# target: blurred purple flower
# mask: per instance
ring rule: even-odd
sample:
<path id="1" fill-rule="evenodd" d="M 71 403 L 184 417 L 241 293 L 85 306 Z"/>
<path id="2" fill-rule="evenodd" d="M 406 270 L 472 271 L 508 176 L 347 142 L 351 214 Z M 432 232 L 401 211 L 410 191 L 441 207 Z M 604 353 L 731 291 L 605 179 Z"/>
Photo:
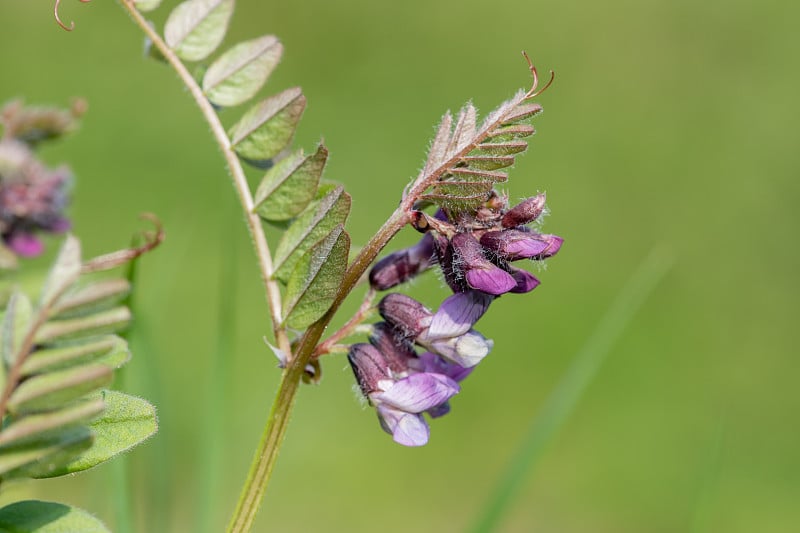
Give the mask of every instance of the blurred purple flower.
<path id="1" fill-rule="evenodd" d="M 66 168 L 48 169 L 37 160 L 26 144 L 14 140 L 6 139 L 0 142 L 0 234 L 4 243 L 15 253 L 24 257 L 31 257 L 43 253 L 44 246 L 37 234 L 41 232 L 46 233 L 61 233 L 69 229 L 70 223 L 63 213 L 68 202 L 67 189 L 72 176 Z"/>

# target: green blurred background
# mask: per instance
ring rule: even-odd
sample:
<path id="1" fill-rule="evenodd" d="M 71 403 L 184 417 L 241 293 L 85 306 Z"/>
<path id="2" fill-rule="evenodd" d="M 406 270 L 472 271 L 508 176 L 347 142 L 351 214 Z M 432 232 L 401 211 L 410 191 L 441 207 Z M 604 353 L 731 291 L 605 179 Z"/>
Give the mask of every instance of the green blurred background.
<path id="1" fill-rule="evenodd" d="M 797 247 L 800 160 L 797 94 L 800 81 L 800 3 L 769 1 L 455 2 L 268 2 L 240 0 L 225 45 L 266 33 L 276 33 L 287 47 L 283 63 L 270 80 L 266 94 L 299 84 L 310 101 L 295 143 L 310 150 L 322 136 L 332 152 L 326 177 L 344 183 L 354 199 L 348 228 L 355 244 L 363 243 L 394 208 L 402 188 L 421 165 L 435 124 L 443 112 L 471 99 L 485 113 L 530 81 L 520 50 L 528 51 L 542 71 L 556 70 L 556 84 L 538 99 L 544 106 L 531 147 L 511 174 L 508 190 L 513 199 L 546 190 L 551 211 L 544 230 L 564 236 L 567 243 L 540 275 L 543 283 L 532 295 L 502 298 L 478 326 L 496 342 L 494 351 L 466 382 L 449 416 L 433 422 L 431 443 L 422 449 L 403 449 L 380 431 L 373 412 L 360 407 L 344 357 L 326 359 L 322 385 L 303 388 L 256 530 L 261 531 L 464 531 L 475 518 L 546 397 L 626 282 L 654 246 L 664 245 L 675 264 L 630 324 L 576 409 L 525 482 L 501 524 L 502 532 L 788 532 L 800 529 L 800 468 Z M 51 0 L 1 0 L 0 5 L 0 101 L 23 96 L 29 103 L 66 105 L 72 96 L 84 96 L 91 106 L 78 133 L 41 151 L 48 163 L 68 162 L 77 176 L 72 216 L 88 256 L 126 245 L 142 210 L 163 218 L 168 241 L 141 263 L 134 357 L 125 377 L 127 389 L 156 402 L 162 427 L 156 437 L 129 455 L 134 481 L 133 495 L 138 531 L 196 531 L 192 516 L 205 511 L 217 531 L 231 513 L 280 375 L 261 338 L 270 328 L 251 249 L 223 163 L 195 106 L 168 67 L 143 57 L 143 37 L 116 2 L 63 2 L 62 17 L 77 22 L 74 33 L 63 32 L 53 22 Z M 0 504 L 27 497 L 65 501 L 91 510 L 113 526 L 111 467 L 104 466 L 76 477 L 4 487 Z M 237 274 L 224 281 L 236 299 L 235 334 L 222 371 L 210 363 L 217 341 L 221 263 L 233 260 Z M 208 427 L 208 390 L 224 385 L 229 409 L 222 427 Z M 410 293 L 434 307 L 447 293 L 433 275 L 411 286 Z M 224 471 L 203 498 L 210 463 L 201 450 L 210 442 L 220 447 Z M 167 1 L 152 17 L 161 29 L 173 1 Z M 397 239 L 398 246 L 417 239 L 409 230 Z M 226 123 L 234 122 L 241 110 L 223 112 Z"/>

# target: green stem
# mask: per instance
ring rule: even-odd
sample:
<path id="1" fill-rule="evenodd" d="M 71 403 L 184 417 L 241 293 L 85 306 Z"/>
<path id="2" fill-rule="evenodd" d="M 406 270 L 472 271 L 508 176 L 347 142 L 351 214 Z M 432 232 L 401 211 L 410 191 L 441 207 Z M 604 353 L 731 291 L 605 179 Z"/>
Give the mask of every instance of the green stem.
<path id="1" fill-rule="evenodd" d="M 332 306 L 321 319 L 310 326 L 303 336 L 295 355 L 284 370 L 274 402 L 238 502 L 228 527 L 228 532 L 237 533 L 250 531 L 264 495 L 288 425 L 289 416 L 305 367 L 310 360 L 314 350 L 325 329 L 341 304 L 382 249 L 389 241 L 408 221 L 407 209 L 403 203 L 392 215 L 365 246 L 354 260 L 346 272 L 341 286 Z"/>
<path id="2" fill-rule="evenodd" d="M 325 329 L 339 307 L 384 246 L 410 220 L 408 215 L 415 198 L 410 194 L 361 251 L 346 271 L 343 281 L 331 307 L 322 318 L 310 326 L 303 336 L 295 354 L 290 359 L 284 371 L 258 447 L 228 529 L 232 532 L 245 532 L 251 529 L 264 494 L 288 424 L 289 417 L 302 376 Z M 229 139 L 213 108 L 190 73 L 161 37 L 147 22 L 135 7 L 133 0 L 121 0 L 122 5 L 180 77 L 203 114 L 226 160 L 254 243 L 269 306 L 271 311 L 276 342 L 283 353 L 292 354 L 291 348 L 286 331 L 282 328 L 280 292 L 276 282 L 271 279 L 272 263 L 264 232 L 259 219 L 253 212 L 253 200 L 238 158 L 231 148 Z"/>

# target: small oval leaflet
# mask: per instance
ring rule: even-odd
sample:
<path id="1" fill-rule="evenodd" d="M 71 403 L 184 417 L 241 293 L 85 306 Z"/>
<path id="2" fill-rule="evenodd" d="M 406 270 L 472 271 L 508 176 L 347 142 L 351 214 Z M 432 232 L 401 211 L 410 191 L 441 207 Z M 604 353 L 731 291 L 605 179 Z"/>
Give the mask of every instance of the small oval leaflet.
<path id="1" fill-rule="evenodd" d="M 289 278 L 297 262 L 303 254 L 338 225 L 344 224 L 349 214 L 351 203 L 351 197 L 341 186 L 321 186 L 317 194 L 317 200 L 311 203 L 305 211 L 299 215 L 282 237 L 276 249 L 274 262 L 275 268 L 274 277 L 285 283 Z"/>
<path id="2" fill-rule="evenodd" d="M 10 412 L 15 413 L 46 410 L 56 408 L 70 401 L 78 398 L 111 382 L 113 369 L 105 365 L 94 364 L 35 376 L 21 383 L 12 394 L 8 402 L 8 408 Z"/>
<path id="3" fill-rule="evenodd" d="M 321 143 L 315 153 L 305 156 L 301 150 L 282 160 L 267 172 L 257 190 L 255 197 L 255 207 L 254 211 L 267 221 L 283 221 L 291 219 L 301 213 L 314 198 L 322 174 L 328 157 L 328 150 Z"/>
<path id="4" fill-rule="evenodd" d="M 188 0 L 178 5 L 170 14 L 165 25 L 164 35 L 166 43 L 180 58 L 190 61 L 196 61 L 204 59 L 218 47 L 225 35 L 229 21 L 233 12 L 234 0 Z"/>
<path id="5" fill-rule="evenodd" d="M 253 40 L 240 43 L 231 48 L 214 61 L 203 76 L 202 86 L 203 90 L 210 101 L 219 106 L 235 106 L 252 98 L 265 83 L 281 59 L 283 48 L 277 38 L 271 35 L 267 35 Z"/>
<path id="6" fill-rule="evenodd" d="M 295 267 L 288 282 L 284 302 L 284 307 L 286 314 L 285 323 L 290 327 L 298 329 L 306 328 L 324 315 L 331 305 L 341 284 L 347 265 L 350 243 L 350 237 L 340 224 L 325 237 L 304 254 Z"/>
<path id="7" fill-rule="evenodd" d="M 161 4 L 162 0 L 133 0 L 138 10 L 145 12 L 155 10 Z"/>
<path id="8" fill-rule="evenodd" d="M 305 108 L 306 100 L 299 88 L 290 88 L 257 104 L 245 113 L 239 121 L 232 127 L 228 133 L 234 151 L 241 157 L 251 160 L 263 160 L 273 158 L 290 143 L 294 135 L 296 128 Z"/>

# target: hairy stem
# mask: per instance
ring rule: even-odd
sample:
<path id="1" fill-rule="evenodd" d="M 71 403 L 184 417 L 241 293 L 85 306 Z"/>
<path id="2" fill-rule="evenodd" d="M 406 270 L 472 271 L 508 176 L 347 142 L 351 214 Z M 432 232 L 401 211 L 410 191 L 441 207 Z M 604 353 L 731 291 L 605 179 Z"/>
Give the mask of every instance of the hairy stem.
<path id="1" fill-rule="evenodd" d="M 339 341 L 353 334 L 356 329 L 371 313 L 374 298 L 376 293 L 374 289 L 370 288 L 367 292 L 361 305 L 352 318 L 337 331 L 317 346 L 313 353 L 313 358 L 317 358 L 328 353 L 336 346 Z"/>
<path id="2" fill-rule="evenodd" d="M 211 129 L 213 135 L 224 157 L 232 179 L 233 185 L 245 215 L 245 220 L 253 242 L 258 261 L 272 320 L 274 336 L 278 347 L 286 353 L 291 353 L 291 348 L 286 331 L 281 327 L 282 317 L 280 292 L 277 282 L 271 278 L 273 271 L 272 259 L 260 219 L 253 211 L 254 201 L 242 167 L 238 157 L 232 149 L 228 136 L 214 109 L 187 68 L 135 7 L 133 0 L 122 0 L 121 4 L 128 12 L 134 21 L 153 43 L 177 74 L 189 91 Z"/>

